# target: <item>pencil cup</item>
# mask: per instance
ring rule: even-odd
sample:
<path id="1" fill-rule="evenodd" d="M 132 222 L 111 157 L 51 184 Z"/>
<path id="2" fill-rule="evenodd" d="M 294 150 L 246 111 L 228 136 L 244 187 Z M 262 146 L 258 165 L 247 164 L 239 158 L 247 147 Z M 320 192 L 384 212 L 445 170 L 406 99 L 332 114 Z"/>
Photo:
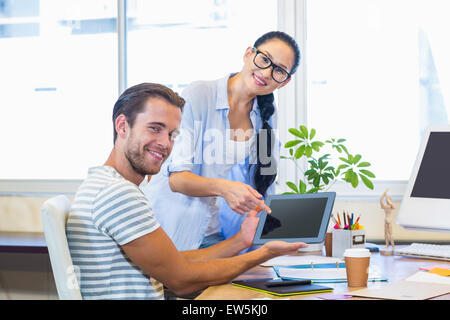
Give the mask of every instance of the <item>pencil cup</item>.
<path id="1" fill-rule="evenodd" d="M 336 229 L 332 231 L 332 256 L 342 258 L 345 250 L 351 248 L 365 248 L 365 230 L 348 230 Z"/>
<path id="2" fill-rule="evenodd" d="M 366 287 L 367 285 L 370 261 L 370 251 L 367 249 L 362 249 L 354 248 L 345 250 L 344 255 L 345 262 L 348 287 Z"/>

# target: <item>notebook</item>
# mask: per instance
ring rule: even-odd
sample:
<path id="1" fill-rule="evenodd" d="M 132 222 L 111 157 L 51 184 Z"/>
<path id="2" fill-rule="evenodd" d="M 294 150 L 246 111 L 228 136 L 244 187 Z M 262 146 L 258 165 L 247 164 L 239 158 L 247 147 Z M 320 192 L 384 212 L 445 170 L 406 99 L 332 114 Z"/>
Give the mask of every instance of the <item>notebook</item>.
<path id="1" fill-rule="evenodd" d="M 346 273 L 345 264 L 339 264 L 339 268 L 333 267 L 324 267 L 305 268 L 302 266 L 274 266 L 273 268 L 277 276 L 285 280 L 290 280 L 307 279 L 311 280 L 315 283 L 332 283 L 347 282 L 347 277 Z M 377 268 L 371 266 L 369 269 L 368 281 L 387 281 L 388 279 L 380 274 L 377 270 Z"/>
<path id="2" fill-rule="evenodd" d="M 279 296 L 295 295 L 308 294 L 316 293 L 329 292 L 333 290 L 333 288 L 328 287 L 314 284 L 304 285 L 282 286 L 276 287 L 268 287 L 264 284 L 268 281 L 273 279 L 251 279 L 249 280 L 233 281 L 232 284 L 233 285 L 254 290 Z"/>

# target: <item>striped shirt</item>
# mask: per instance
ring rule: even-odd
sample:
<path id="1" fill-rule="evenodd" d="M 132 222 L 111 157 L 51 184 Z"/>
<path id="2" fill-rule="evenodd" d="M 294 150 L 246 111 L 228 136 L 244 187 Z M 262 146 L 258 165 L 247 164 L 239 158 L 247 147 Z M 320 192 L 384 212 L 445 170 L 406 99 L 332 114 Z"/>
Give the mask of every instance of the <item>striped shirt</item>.
<path id="1" fill-rule="evenodd" d="M 78 189 L 70 212 L 66 229 L 69 248 L 80 287 L 83 299 L 164 299 L 163 285 L 145 273 L 128 258 L 121 246 L 156 230 L 160 225 L 154 216 L 148 200 L 137 186 L 124 178 L 113 168 L 107 166 L 100 166 L 89 169 L 88 176 Z"/>

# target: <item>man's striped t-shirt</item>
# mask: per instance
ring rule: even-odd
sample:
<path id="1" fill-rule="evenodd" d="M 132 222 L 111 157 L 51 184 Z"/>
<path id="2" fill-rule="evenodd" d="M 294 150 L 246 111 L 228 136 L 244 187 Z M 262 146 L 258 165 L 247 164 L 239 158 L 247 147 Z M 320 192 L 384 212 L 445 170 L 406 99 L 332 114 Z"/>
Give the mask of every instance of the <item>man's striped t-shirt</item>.
<path id="1" fill-rule="evenodd" d="M 70 252 L 78 279 L 83 299 L 164 299 L 163 287 L 161 283 L 147 275 L 127 257 L 121 246 L 156 230 L 160 226 L 155 218 L 147 199 L 137 186 L 124 178 L 113 168 L 107 166 L 102 166 L 89 169 L 88 176 L 77 191 L 69 216 L 66 230 Z"/>

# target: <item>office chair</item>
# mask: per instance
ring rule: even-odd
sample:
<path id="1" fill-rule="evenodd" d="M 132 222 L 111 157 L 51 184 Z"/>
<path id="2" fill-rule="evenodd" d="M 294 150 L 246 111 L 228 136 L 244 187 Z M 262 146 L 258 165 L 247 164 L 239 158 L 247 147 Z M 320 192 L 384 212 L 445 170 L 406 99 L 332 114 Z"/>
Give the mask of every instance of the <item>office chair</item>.
<path id="1" fill-rule="evenodd" d="M 65 228 L 71 204 L 69 199 L 65 195 L 60 195 L 51 198 L 44 202 L 41 208 L 41 215 L 43 223 L 44 231 L 52 268 L 59 298 L 62 300 L 82 300 L 77 278 L 69 251 Z"/>

